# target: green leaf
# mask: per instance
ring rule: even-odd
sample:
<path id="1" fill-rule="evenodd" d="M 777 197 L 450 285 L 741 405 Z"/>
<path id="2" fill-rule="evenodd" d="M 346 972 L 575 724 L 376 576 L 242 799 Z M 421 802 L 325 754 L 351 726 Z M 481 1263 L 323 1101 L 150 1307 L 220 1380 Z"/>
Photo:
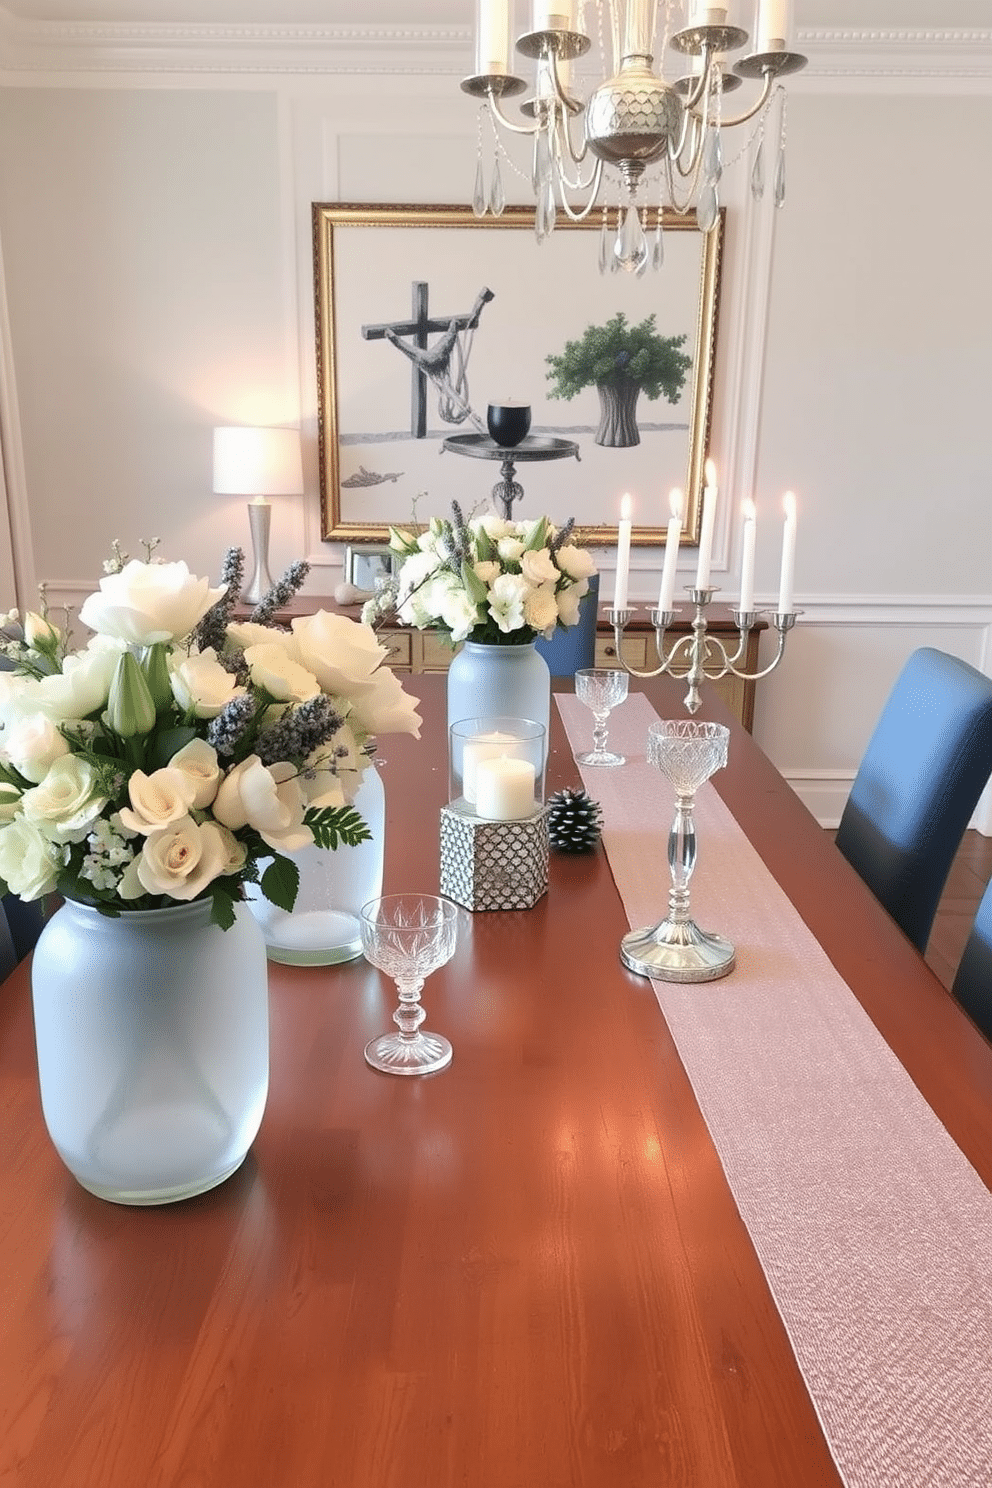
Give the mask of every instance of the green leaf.
<path id="1" fill-rule="evenodd" d="M 300 877 L 298 868 L 291 860 L 277 853 L 262 875 L 259 884 L 262 893 L 278 908 L 288 913 L 292 911 L 298 893 Z"/>
<path id="2" fill-rule="evenodd" d="M 480 526 L 474 535 L 475 544 L 479 561 L 492 561 L 496 552 L 493 542 L 485 528 Z"/>
<path id="3" fill-rule="evenodd" d="M 335 850 L 339 845 L 354 846 L 371 839 L 372 834 L 361 815 L 351 807 L 346 806 L 338 808 L 326 808 L 306 813 L 305 823 L 313 832 L 315 844 L 322 849 Z"/>
<path id="4" fill-rule="evenodd" d="M 231 928 L 235 922 L 236 885 L 229 886 L 221 880 L 215 880 L 211 886 L 212 907 L 211 912 L 211 923 L 215 924 L 225 931 Z"/>
<path id="5" fill-rule="evenodd" d="M 548 517 L 541 517 L 535 526 L 525 546 L 525 550 L 532 551 L 539 551 L 547 545 Z"/>
<path id="6" fill-rule="evenodd" d="M 487 587 L 477 575 L 471 563 L 464 561 L 461 566 L 461 575 L 462 583 L 470 600 L 477 606 L 485 602 L 488 594 Z"/>
<path id="7" fill-rule="evenodd" d="M 161 732 L 156 737 L 150 755 L 149 764 L 153 769 L 164 768 L 179 751 L 197 737 L 196 729 L 190 727 L 178 727 Z"/>

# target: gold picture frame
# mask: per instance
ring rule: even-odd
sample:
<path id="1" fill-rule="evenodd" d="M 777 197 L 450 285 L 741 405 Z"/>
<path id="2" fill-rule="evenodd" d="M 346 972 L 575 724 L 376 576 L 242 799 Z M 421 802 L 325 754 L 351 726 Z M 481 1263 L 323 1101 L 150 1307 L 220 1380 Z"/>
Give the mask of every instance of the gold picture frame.
<path id="1" fill-rule="evenodd" d="M 615 544 L 621 495 L 629 491 L 634 499 L 634 543 L 664 542 L 670 486 L 686 492 L 683 542 L 698 542 L 705 460 L 709 439 L 717 336 L 724 218 L 710 233 L 699 232 L 694 219 L 665 214 L 665 261 L 659 272 L 601 274 L 596 267 L 602 216 L 584 223 L 561 222 L 546 242 L 534 241 L 532 208 L 508 207 L 500 217 L 476 218 L 469 208 L 454 206 L 392 206 L 315 203 L 312 210 L 322 537 L 329 542 L 382 543 L 390 525 L 410 526 L 447 513 L 456 498 L 467 514 L 488 504 L 489 488 L 501 479 L 499 463 L 459 459 L 457 447 L 471 430 L 483 430 L 487 404 L 512 399 L 532 404 L 532 434 L 571 448 L 576 457 L 517 464 L 514 479 L 524 490 L 512 509 L 514 518 L 547 515 L 558 524 L 573 516 L 579 542 Z M 681 335 L 692 363 L 676 405 L 639 399 L 636 445 L 605 447 L 595 442 L 596 389 L 589 387 L 568 402 L 551 397 L 546 359 L 619 312 L 634 326 L 653 314 L 659 335 Z M 448 393 L 415 355 L 444 352 Z M 445 413 L 463 421 L 446 424 Z"/>

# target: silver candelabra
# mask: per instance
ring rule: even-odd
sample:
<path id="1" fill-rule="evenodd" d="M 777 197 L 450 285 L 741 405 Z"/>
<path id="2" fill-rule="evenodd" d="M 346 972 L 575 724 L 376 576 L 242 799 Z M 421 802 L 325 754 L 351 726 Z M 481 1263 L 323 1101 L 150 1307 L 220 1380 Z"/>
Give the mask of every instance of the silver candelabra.
<path id="1" fill-rule="evenodd" d="M 689 683 L 684 705 L 693 715 L 701 705 L 699 686 L 704 680 L 718 680 L 729 673 L 744 681 L 756 681 L 768 675 L 777 667 L 784 653 L 786 635 L 795 623 L 798 611 L 730 610 L 740 634 L 737 647 L 732 656 L 721 639 L 708 632 L 706 610 L 718 589 L 688 587 L 687 592 L 695 610 L 691 633 L 680 636 L 666 652 L 665 634 L 678 610 L 651 608 L 649 616 L 655 631 L 656 648 L 660 665 L 653 669 L 638 670 L 623 659 L 623 633 L 633 613 L 631 608 L 607 609 L 607 618 L 613 627 L 618 661 L 632 676 L 650 678 L 665 674 Z M 769 615 L 778 637 L 776 654 L 767 666 L 755 672 L 742 671 L 739 664 L 746 654 L 749 634 L 762 614 Z"/>

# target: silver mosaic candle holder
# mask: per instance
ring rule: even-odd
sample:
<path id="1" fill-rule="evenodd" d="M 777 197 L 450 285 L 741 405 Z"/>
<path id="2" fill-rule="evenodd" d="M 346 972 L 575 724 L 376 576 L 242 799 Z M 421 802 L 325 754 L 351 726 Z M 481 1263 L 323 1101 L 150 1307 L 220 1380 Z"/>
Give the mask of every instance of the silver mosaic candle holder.
<path id="1" fill-rule="evenodd" d="M 550 806 L 543 806 L 531 816 L 509 820 L 488 820 L 446 805 L 440 812 L 440 893 L 470 911 L 523 910 L 533 907 L 548 890 L 549 841 L 548 826 Z"/>
<path id="2" fill-rule="evenodd" d="M 743 681 L 757 681 L 769 675 L 778 665 L 784 653 L 786 637 L 796 622 L 799 611 L 765 611 L 732 609 L 733 620 L 739 631 L 738 644 L 732 655 L 720 638 L 708 632 L 706 610 L 717 592 L 715 588 L 688 587 L 687 592 L 695 611 L 690 634 L 679 636 L 666 651 L 666 632 L 678 611 L 651 609 L 648 614 L 655 631 L 655 642 L 660 665 L 654 669 L 638 670 L 623 659 L 622 643 L 624 630 L 634 613 L 631 608 L 609 609 L 605 612 L 614 632 L 616 652 L 619 662 L 631 675 L 646 679 L 666 674 L 689 683 L 684 705 L 693 715 L 701 705 L 700 686 L 704 680 L 718 680 L 730 673 Z M 768 665 L 754 672 L 743 670 L 740 664 L 746 655 L 749 635 L 763 614 L 768 615 L 777 633 L 778 642 L 776 654 Z"/>

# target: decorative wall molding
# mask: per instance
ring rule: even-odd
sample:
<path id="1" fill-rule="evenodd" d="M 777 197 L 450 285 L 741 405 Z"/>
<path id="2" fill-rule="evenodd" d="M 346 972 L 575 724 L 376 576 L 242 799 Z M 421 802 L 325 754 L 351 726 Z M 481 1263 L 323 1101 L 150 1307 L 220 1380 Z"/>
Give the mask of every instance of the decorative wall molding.
<path id="1" fill-rule="evenodd" d="M 462 74 L 471 64 L 472 38 L 471 26 L 164 23 L 125 23 L 86 21 L 25 21 L 0 6 L 0 82 L 25 82 L 23 75 L 58 75 L 64 84 L 66 74 L 123 73 L 343 75 L 368 73 L 429 76 Z M 798 30 L 796 46 L 811 58 L 807 77 L 992 79 L 992 29 L 933 28 L 867 29 L 851 28 Z"/>

